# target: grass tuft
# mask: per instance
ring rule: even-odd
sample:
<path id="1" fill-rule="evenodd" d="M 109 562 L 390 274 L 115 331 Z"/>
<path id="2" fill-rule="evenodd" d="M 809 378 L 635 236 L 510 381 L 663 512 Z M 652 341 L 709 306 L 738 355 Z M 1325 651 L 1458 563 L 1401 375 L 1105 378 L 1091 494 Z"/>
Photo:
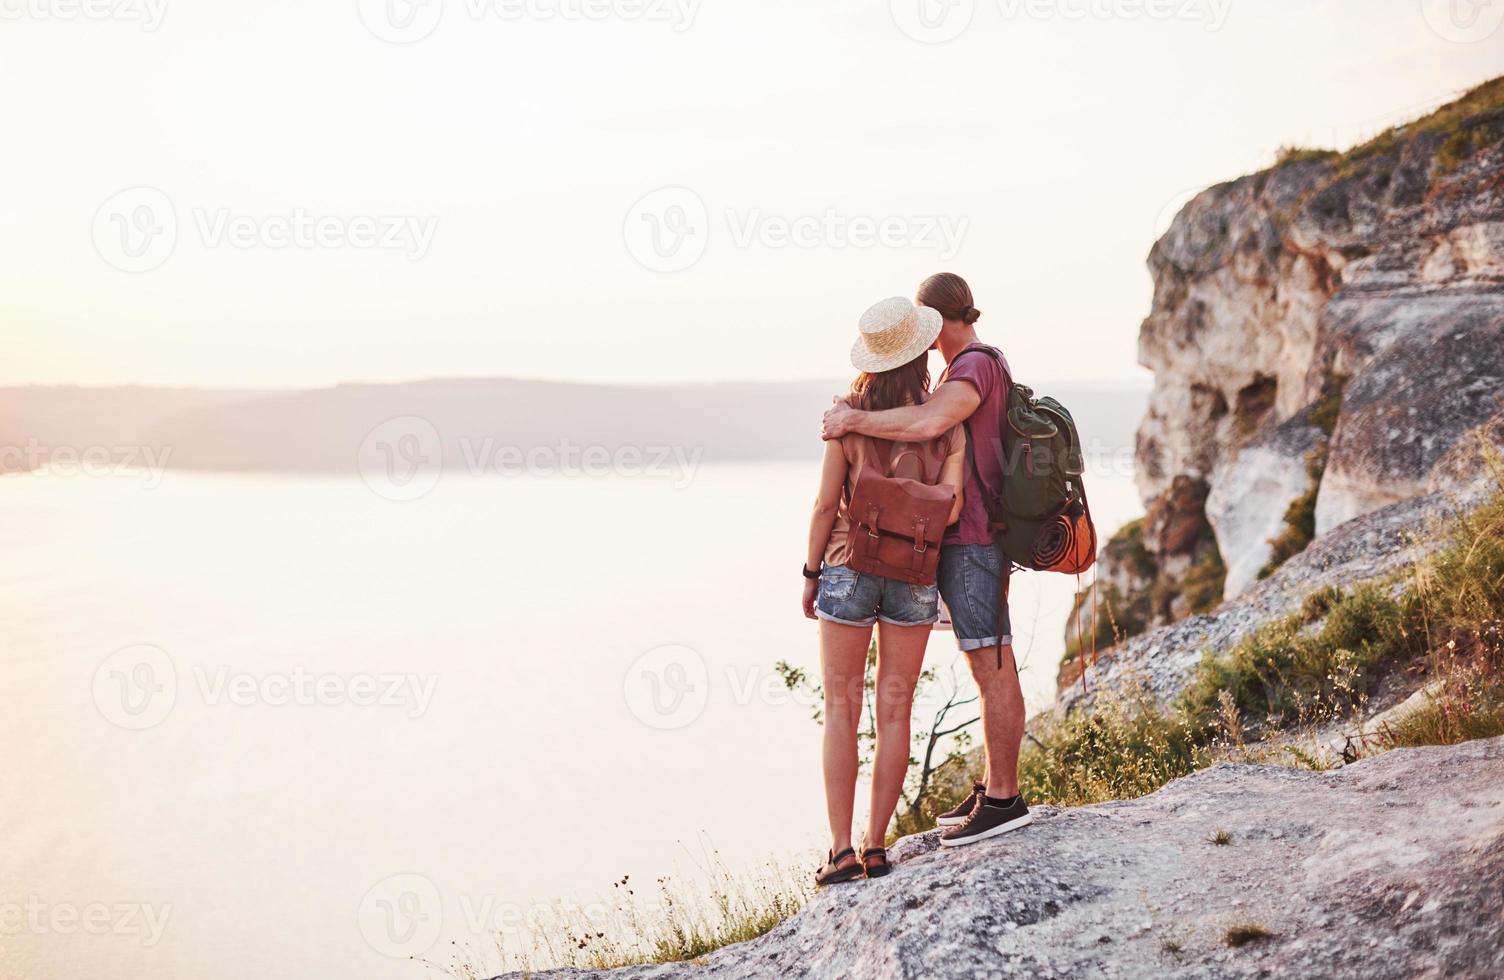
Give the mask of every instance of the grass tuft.
<path id="1" fill-rule="evenodd" d="M 1275 934 L 1264 927 L 1256 924 L 1239 924 L 1228 928 L 1224 936 L 1224 942 L 1230 947 L 1237 948 L 1253 943 L 1274 938 Z"/>
<path id="2" fill-rule="evenodd" d="M 1379 748 L 1455 742 L 1504 732 L 1504 466 L 1495 460 L 1495 491 L 1481 507 L 1421 533 L 1444 543 L 1407 576 L 1341 590 L 1330 587 L 1311 593 L 1291 615 L 1261 628 L 1221 656 L 1207 652 L 1190 683 L 1175 700 L 1162 705 L 1139 684 L 1121 692 L 1100 692 L 1090 710 L 1036 718 L 1020 759 L 1020 780 L 1030 800 L 1069 806 L 1142 796 L 1170 781 L 1220 761 L 1271 762 L 1323 770 L 1330 763 L 1318 728 L 1331 721 L 1362 717 L 1383 679 L 1405 669 L 1432 678 L 1433 698 L 1422 710 L 1383 728 L 1375 743 Z M 947 786 L 940 810 L 954 804 L 970 789 L 969 774 L 962 772 Z"/>
<path id="3" fill-rule="evenodd" d="M 1232 840 L 1231 834 L 1228 831 L 1219 829 L 1208 838 L 1208 843 L 1218 846 L 1226 846 L 1231 844 Z"/>
<path id="4" fill-rule="evenodd" d="M 1027 799 L 1065 806 L 1081 805 L 1146 795 L 1171 780 L 1201 769 L 1208 761 L 1201 750 L 1206 733 L 1192 728 L 1183 718 L 1158 706 L 1151 694 L 1138 687 L 1126 693 L 1103 692 L 1092 711 L 1050 717 L 1036 724 L 1020 756 L 1020 784 Z"/>
<path id="5" fill-rule="evenodd" d="M 646 964 L 695 961 L 724 946 L 761 937 L 802 907 L 814 891 L 810 875 L 773 861 L 749 873 L 734 873 L 711 851 L 693 877 L 660 877 L 649 896 L 639 897 L 629 876 L 613 881 L 611 895 L 593 903 L 562 902 L 539 908 L 505 932 L 498 933 L 488 948 L 456 947 L 449 964 L 432 964 L 460 980 L 477 980 L 504 972 L 524 972 L 563 967 L 591 971 Z"/>

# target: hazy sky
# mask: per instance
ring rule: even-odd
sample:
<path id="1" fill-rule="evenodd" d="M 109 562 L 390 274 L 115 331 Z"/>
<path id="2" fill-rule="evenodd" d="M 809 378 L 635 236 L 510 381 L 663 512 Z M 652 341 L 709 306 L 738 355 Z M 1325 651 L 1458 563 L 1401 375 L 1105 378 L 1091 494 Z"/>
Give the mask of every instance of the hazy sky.
<path id="1" fill-rule="evenodd" d="M 1151 296 L 1143 261 L 1153 239 L 1191 190 L 1265 166 L 1282 143 L 1346 145 L 1504 70 L 1504 0 L 840 0 L 0 0 L 0 126 L 6 137 L 0 217 L 0 383 L 148 383 L 279 386 L 445 375 L 494 375 L 639 382 L 841 376 L 859 312 L 942 268 L 963 273 L 977 290 L 984 336 L 1003 345 L 1028 377 L 1144 381 L 1135 364 L 1136 333 Z"/>

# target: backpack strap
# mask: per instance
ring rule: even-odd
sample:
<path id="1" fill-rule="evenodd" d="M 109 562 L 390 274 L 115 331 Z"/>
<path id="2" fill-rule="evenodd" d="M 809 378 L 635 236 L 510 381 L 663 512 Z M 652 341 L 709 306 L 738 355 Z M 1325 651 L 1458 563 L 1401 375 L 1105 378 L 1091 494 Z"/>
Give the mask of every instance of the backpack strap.
<path id="1" fill-rule="evenodd" d="M 974 452 L 975 440 L 969 418 L 962 423 L 967 437 L 966 456 L 969 469 L 976 484 L 983 490 L 982 499 L 989 522 L 989 530 L 995 537 L 1005 523 L 1003 517 L 997 513 L 993 495 L 987 492 L 987 485 L 981 476 Z M 949 364 L 942 378 L 942 383 L 949 380 L 951 367 L 962 357 L 970 353 L 977 353 L 989 357 L 997 365 L 1005 383 L 1002 412 L 1005 418 L 1000 419 L 999 433 L 1007 433 L 1006 417 L 1008 397 L 1013 385 L 1011 374 L 1000 353 L 991 347 L 979 344 L 969 346 L 956 355 Z"/>
<path id="2" fill-rule="evenodd" d="M 983 503 L 989 519 L 989 529 L 995 541 L 1005 522 L 996 511 L 992 495 L 986 492 L 986 485 L 981 476 L 974 452 L 974 440 L 969 418 L 963 423 L 967 436 L 966 457 L 975 482 L 983 491 Z M 992 359 L 1001 372 L 1005 386 L 1003 393 L 1003 413 L 1006 417 L 1009 397 L 1014 383 L 1010 372 L 999 352 L 992 348 L 973 344 L 952 358 L 952 365 L 963 355 L 974 352 L 982 354 Z M 1011 583 L 1012 563 L 1005 555 L 1001 577 L 997 628 L 998 632 L 997 662 L 999 671 L 1003 666 L 1001 654 L 1003 617 L 1008 603 Z M 999 429 L 1000 433 L 1007 433 L 1007 423 L 1004 417 Z M 949 379 L 950 365 L 944 374 L 944 381 Z"/>

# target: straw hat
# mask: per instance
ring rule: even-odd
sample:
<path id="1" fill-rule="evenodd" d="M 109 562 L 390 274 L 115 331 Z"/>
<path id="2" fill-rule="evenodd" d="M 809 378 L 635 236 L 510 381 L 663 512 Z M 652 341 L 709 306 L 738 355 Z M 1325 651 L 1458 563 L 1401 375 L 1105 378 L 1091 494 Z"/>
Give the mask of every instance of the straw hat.
<path id="1" fill-rule="evenodd" d="M 900 296 L 886 299 L 875 304 L 862 315 L 859 322 L 859 336 L 852 349 L 851 362 L 858 371 L 875 373 L 896 369 L 913 360 L 931 348 L 941 332 L 943 317 L 937 310 L 916 305 L 909 299 Z"/>

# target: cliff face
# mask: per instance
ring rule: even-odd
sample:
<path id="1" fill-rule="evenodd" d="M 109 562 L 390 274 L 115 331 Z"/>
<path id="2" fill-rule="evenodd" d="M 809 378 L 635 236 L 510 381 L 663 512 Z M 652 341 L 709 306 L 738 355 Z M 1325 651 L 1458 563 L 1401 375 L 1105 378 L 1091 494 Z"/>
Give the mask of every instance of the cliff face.
<path id="1" fill-rule="evenodd" d="M 1464 482 L 1472 475 L 1458 444 L 1504 415 L 1504 82 L 1501 78 L 1421 121 L 1347 154 L 1300 154 L 1274 169 L 1209 189 L 1188 204 L 1150 254 L 1156 296 L 1140 335 L 1140 361 L 1155 372 L 1155 389 L 1138 437 L 1139 488 L 1151 512 L 1185 479 L 1208 484 L 1204 510 L 1227 570 L 1224 594 L 1233 598 L 1248 589 L 1272 563 L 1306 542 L 1288 526 L 1303 516 L 1317 536 L 1387 505 Z"/>

